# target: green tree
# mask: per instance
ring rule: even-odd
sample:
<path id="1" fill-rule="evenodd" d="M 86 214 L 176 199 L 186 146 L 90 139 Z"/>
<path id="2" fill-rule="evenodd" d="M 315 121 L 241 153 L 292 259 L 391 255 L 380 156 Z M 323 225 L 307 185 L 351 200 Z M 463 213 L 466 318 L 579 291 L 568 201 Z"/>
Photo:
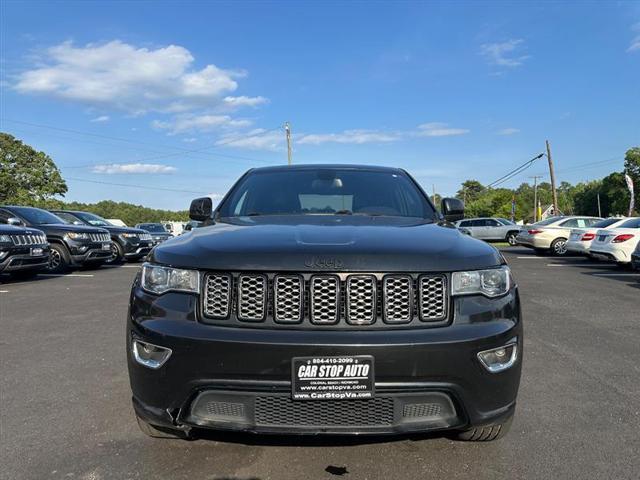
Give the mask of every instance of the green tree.
<path id="1" fill-rule="evenodd" d="M 53 160 L 43 152 L 39 152 L 9 134 L 0 132 L 0 203 L 32 204 L 36 202 L 45 201 L 56 195 L 64 195 L 67 191 L 67 186 Z"/>
<path id="2" fill-rule="evenodd" d="M 485 188 L 479 181 L 470 179 L 462 183 L 462 188 L 457 192 L 456 197 L 465 201 L 466 202 L 472 202 L 478 199 L 481 195 L 485 189 Z"/>

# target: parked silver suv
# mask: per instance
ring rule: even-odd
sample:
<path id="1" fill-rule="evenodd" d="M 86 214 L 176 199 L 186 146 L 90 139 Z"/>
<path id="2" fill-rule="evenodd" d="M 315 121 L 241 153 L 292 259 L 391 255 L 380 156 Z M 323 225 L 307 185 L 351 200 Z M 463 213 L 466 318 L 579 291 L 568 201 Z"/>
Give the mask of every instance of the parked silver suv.
<path id="1" fill-rule="evenodd" d="M 519 231 L 520 227 L 509 220 L 498 217 L 492 217 L 488 218 L 474 218 L 466 219 L 456 222 L 456 226 L 462 230 L 466 230 L 472 237 L 487 241 L 507 241 L 511 246 L 516 245 L 516 237 Z"/>

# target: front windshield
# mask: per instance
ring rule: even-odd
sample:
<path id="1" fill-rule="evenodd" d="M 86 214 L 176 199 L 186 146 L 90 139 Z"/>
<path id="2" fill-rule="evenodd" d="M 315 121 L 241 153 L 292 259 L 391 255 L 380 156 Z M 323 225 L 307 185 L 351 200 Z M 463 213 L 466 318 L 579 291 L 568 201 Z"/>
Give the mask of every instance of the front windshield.
<path id="1" fill-rule="evenodd" d="M 91 213 L 85 212 L 76 212 L 75 215 L 82 219 L 86 223 L 90 224 L 90 225 L 99 227 L 106 226 L 111 226 L 113 225 L 103 218 L 97 215 Z"/>
<path id="2" fill-rule="evenodd" d="M 65 220 L 45 210 L 29 207 L 17 207 L 12 209 L 28 223 L 32 225 L 57 224 L 68 224 Z"/>
<path id="3" fill-rule="evenodd" d="M 426 218 L 433 218 L 436 213 L 410 178 L 400 172 L 351 169 L 318 168 L 311 170 L 270 170 L 250 173 L 234 189 L 219 211 L 220 217 L 264 215 L 348 215 L 392 216 Z"/>
<path id="4" fill-rule="evenodd" d="M 139 227 L 149 232 L 156 233 L 167 233 L 166 229 L 160 224 L 143 224 L 139 226 Z"/>

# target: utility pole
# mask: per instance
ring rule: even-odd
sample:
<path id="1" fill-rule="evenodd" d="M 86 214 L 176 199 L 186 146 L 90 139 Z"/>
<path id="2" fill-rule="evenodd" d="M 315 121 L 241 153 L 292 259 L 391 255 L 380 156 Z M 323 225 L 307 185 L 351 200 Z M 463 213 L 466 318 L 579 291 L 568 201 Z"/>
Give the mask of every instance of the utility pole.
<path id="1" fill-rule="evenodd" d="M 537 212 L 538 208 L 537 206 L 538 202 L 537 197 L 537 180 L 543 176 L 533 176 L 528 178 L 533 178 L 534 182 L 534 214 L 533 216 L 535 224 L 538 220 L 537 217 Z"/>
<path id="2" fill-rule="evenodd" d="M 599 217 L 602 217 L 601 210 L 600 195 L 599 191 L 597 194 L 597 198 L 598 214 Z"/>
<path id="3" fill-rule="evenodd" d="M 556 187 L 554 170 L 554 166 L 551 154 L 550 145 L 548 140 L 546 140 L 546 146 L 550 175 L 552 191 L 552 196 L 553 200 L 554 210 L 553 214 L 558 216 L 559 208 Z"/>
<path id="4" fill-rule="evenodd" d="M 289 122 L 285 122 L 284 126 L 286 137 L 287 145 L 288 165 L 292 165 L 292 159 L 291 138 L 291 131 L 290 124 Z"/>

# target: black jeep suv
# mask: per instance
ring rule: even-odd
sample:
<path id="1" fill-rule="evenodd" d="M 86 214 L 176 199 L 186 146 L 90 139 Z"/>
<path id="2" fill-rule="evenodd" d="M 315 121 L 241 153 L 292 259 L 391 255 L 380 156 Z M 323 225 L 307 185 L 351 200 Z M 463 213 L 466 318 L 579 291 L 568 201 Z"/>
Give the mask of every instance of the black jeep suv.
<path id="1" fill-rule="evenodd" d="M 14 276 L 26 277 L 34 275 L 47 266 L 49 261 L 49 246 L 45 234 L 41 231 L 36 229 L 7 225 L 0 223 L 0 273 L 9 273 Z"/>
<path id="2" fill-rule="evenodd" d="M 458 199 L 443 199 L 441 216 L 416 182 L 402 169 L 360 166 L 313 165 L 251 169 L 235 185 L 213 212 L 211 198 L 193 200 L 190 218 L 209 224 L 157 246 L 133 284 L 127 323 L 128 366 L 135 410 L 141 430 L 152 436 L 188 437 L 201 428 L 277 433 L 380 434 L 443 430 L 467 440 L 492 440 L 506 433 L 514 413 L 521 372 L 523 336 L 518 290 L 503 256 L 493 247 L 459 232 L 450 222 L 462 218 L 464 205 Z"/>
<path id="3" fill-rule="evenodd" d="M 63 210 L 51 210 L 51 212 L 70 223 L 98 227 L 105 229 L 110 233 L 112 242 L 111 247 L 111 256 L 107 263 L 118 263 L 124 259 L 128 261 L 135 261 L 141 259 L 149 253 L 153 245 L 151 235 L 144 230 L 127 227 L 121 227 L 113 225 L 103 218 L 90 212 Z"/>
<path id="4" fill-rule="evenodd" d="M 171 238 L 173 238 L 173 234 L 171 232 L 167 231 L 163 224 L 159 223 L 143 223 L 141 224 L 137 224 L 135 228 L 144 230 L 150 234 L 152 238 L 154 245 L 161 243 Z"/>
<path id="5" fill-rule="evenodd" d="M 21 206 L 0 206 L 0 223 L 16 224 L 36 228 L 44 232 L 50 245 L 49 263 L 47 267 L 48 271 L 54 273 L 65 272 L 70 266 L 99 266 L 111 257 L 111 242 L 109 232 L 100 228 L 68 224 L 65 220 L 43 209 Z"/>

